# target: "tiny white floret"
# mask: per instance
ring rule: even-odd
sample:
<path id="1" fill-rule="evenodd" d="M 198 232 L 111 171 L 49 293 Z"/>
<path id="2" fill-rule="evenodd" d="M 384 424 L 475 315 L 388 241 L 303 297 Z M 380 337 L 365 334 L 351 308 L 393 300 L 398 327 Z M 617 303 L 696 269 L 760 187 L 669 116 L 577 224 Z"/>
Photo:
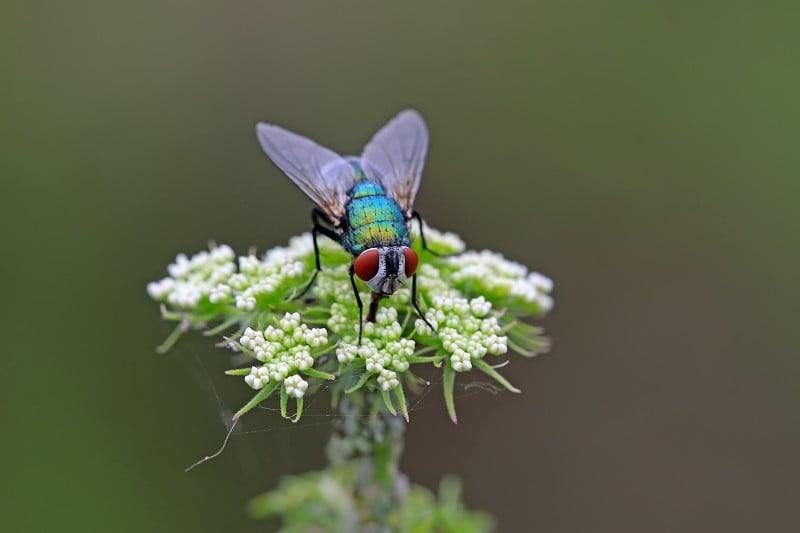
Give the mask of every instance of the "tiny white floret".
<path id="1" fill-rule="evenodd" d="M 308 387 L 308 382 L 303 379 L 298 375 L 293 375 L 286 378 L 283 382 L 288 395 L 297 398 L 303 397 Z"/>

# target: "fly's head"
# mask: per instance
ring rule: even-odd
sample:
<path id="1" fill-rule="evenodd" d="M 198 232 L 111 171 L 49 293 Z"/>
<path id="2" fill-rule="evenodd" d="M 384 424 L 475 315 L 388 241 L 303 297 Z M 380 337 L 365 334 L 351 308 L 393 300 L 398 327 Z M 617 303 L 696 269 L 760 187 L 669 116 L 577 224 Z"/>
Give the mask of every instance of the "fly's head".
<path id="1" fill-rule="evenodd" d="M 374 293 L 384 296 L 392 295 L 409 278 L 413 276 L 417 268 L 419 259 L 415 251 L 405 246 L 374 247 L 363 251 L 356 258 L 353 265 L 355 274 L 366 283 Z"/>

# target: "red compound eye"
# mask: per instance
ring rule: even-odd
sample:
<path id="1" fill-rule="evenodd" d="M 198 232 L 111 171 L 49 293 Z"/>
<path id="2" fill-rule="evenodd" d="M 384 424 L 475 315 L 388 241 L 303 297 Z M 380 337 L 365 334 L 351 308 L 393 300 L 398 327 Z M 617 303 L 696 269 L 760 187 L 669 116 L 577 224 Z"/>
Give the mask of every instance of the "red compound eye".
<path id="1" fill-rule="evenodd" d="M 413 276 L 417 269 L 419 260 L 418 256 L 414 250 L 410 248 L 406 247 L 403 251 L 405 258 L 405 272 L 407 279 Z"/>
<path id="2" fill-rule="evenodd" d="M 364 281 L 368 281 L 374 277 L 378 272 L 380 264 L 379 252 L 375 249 L 368 249 L 360 254 L 355 260 L 354 265 L 354 270 L 357 276 Z"/>

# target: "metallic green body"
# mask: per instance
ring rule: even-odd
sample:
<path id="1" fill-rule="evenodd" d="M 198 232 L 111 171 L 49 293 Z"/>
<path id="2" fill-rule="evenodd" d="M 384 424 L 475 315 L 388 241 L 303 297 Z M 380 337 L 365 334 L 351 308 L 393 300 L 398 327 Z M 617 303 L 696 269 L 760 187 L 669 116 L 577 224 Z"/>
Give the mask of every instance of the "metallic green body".
<path id="1" fill-rule="evenodd" d="M 410 245 L 406 220 L 396 202 L 388 196 L 382 186 L 377 183 L 362 178 L 355 184 L 350 192 L 350 200 L 346 207 L 346 219 L 347 225 L 343 232 L 342 239 L 343 246 L 354 255 L 358 255 L 368 248 Z"/>

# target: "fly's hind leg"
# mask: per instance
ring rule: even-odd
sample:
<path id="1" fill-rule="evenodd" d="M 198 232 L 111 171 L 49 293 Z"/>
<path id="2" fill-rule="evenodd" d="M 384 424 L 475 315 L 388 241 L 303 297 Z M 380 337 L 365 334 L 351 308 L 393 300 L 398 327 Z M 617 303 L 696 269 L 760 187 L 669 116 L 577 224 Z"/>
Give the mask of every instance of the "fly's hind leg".
<path id="1" fill-rule="evenodd" d="M 298 299 L 305 295 L 311 288 L 317 276 L 321 269 L 317 237 L 319 233 L 329 238 L 338 243 L 341 243 L 341 237 L 334 231 L 320 224 L 320 220 L 328 220 L 323 212 L 316 208 L 312 209 L 312 220 L 313 224 L 312 233 L 312 237 L 314 248 L 316 268 L 310 280 L 306 285 L 303 290 L 292 299 Z"/>

